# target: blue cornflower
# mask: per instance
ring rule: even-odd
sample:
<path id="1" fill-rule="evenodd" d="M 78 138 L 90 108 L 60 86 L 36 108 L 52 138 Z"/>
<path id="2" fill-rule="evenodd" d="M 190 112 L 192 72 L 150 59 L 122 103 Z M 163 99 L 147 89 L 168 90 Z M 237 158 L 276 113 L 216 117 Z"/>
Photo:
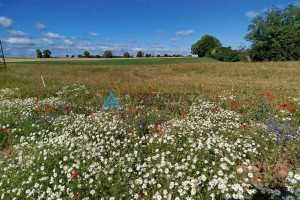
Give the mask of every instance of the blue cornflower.
<path id="1" fill-rule="evenodd" d="M 142 128 L 144 124 L 142 121 L 140 124 L 139 122 L 139 127 L 141 127 Z"/>

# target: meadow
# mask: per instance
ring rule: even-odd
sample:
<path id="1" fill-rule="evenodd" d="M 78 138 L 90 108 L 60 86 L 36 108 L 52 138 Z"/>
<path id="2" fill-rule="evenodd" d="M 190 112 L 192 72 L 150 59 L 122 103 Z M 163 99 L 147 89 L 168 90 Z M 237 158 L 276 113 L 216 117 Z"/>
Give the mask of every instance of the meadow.
<path id="1" fill-rule="evenodd" d="M 0 69 L 0 183 L 0 199 L 175 199 L 300 199 L 300 73 L 299 62 L 227 63 L 198 58 L 161 58 L 157 59 L 103 59 L 99 60 L 77 59 L 30 60 L 8 59 L 7 69 Z M 111 90 L 122 108 L 101 108 Z M 176 102 L 174 96 L 163 96 L 167 94 L 187 93 L 198 93 L 198 98 Z M 138 94 L 139 99 L 132 99 L 132 94 Z M 42 84 L 41 75 L 43 77 L 46 87 Z"/>

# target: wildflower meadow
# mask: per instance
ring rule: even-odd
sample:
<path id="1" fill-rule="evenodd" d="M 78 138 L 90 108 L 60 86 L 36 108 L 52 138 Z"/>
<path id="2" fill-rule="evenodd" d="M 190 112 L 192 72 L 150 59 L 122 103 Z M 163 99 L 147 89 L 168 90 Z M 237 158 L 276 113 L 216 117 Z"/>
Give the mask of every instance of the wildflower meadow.
<path id="1" fill-rule="evenodd" d="M 263 91 L 248 96 L 236 94 L 234 90 L 226 90 L 214 93 L 205 98 L 200 96 L 192 101 L 177 103 L 170 99 L 166 101 L 155 101 L 161 96 L 159 91 L 152 91 L 151 101 L 132 101 L 129 94 L 130 88 L 124 90 L 123 95 L 115 96 L 122 108 L 101 108 L 110 91 L 99 90 L 93 94 L 84 85 L 63 86 L 52 95 L 47 97 L 23 97 L 17 88 L 0 90 L 0 168 L 0 199 L 123 199 L 258 199 L 278 199 L 295 200 L 300 199 L 300 143 L 299 139 L 300 123 L 300 99 L 289 97 L 286 101 L 276 100 L 275 94 Z"/>

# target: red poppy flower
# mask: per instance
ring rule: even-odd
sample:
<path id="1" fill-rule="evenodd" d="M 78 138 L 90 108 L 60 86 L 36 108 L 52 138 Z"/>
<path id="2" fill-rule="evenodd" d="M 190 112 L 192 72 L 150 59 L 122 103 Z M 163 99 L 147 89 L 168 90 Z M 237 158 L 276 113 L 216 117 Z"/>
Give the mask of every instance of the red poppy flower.
<path id="1" fill-rule="evenodd" d="M 52 111 L 55 111 L 56 108 L 54 107 L 52 107 Z"/>
<path id="2" fill-rule="evenodd" d="M 290 112 L 294 112 L 295 110 L 292 106 L 289 110 Z"/>
<path id="3" fill-rule="evenodd" d="M 135 109 L 133 109 L 133 113 L 136 113 L 138 111 Z"/>
<path id="4" fill-rule="evenodd" d="M 246 100 L 249 102 L 252 100 L 248 99 Z"/>
<path id="5" fill-rule="evenodd" d="M 283 167 L 283 170 L 287 172 L 289 169 L 288 167 Z"/>
<path id="6" fill-rule="evenodd" d="M 10 133 L 11 129 L 9 127 L 7 130 L 7 133 Z"/>
<path id="7" fill-rule="evenodd" d="M 46 102 L 45 107 L 48 108 L 49 108 L 49 106 Z"/>
<path id="8" fill-rule="evenodd" d="M 162 129 L 158 123 L 156 126 L 156 130 L 160 132 L 162 131 Z"/>
<path id="9" fill-rule="evenodd" d="M 124 92 L 128 92 L 127 88 L 126 90 L 125 88 Z"/>
<path id="10" fill-rule="evenodd" d="M 79 194 L 76 194 L 76 200 L 80 200 L 80 198 Z"/>
<path id="11" fill-rule="evenodd" d="M 235 109 L 236 107 L 238 110 L 239 106 L 240 105 L 235 105 Z"/>
<path id="12" fill-rule="evenodd" d="M 262 179 L 258 176 L 254 176 L 253 179 L 257 180 L 258 179 Z"/>
<path id="13" fill-rule="evenodd" d="M 182 114 L 179 116 L 182 118 L 184 118 L 184 115 Z"/>
<path id="14" fill-rule="evenodd" d="M 24 101 L 24 98 L 20 99 L 23 101 Z"/>
<path id="15" fill-rule="evenodd" d="M 272 98 L 269 98 L 269 101 L 272 101 Z"/>
<path id="16" fill-rule="evenodd" d="M 232 101 L 233 106 L 236 102 L 234 101 Z"/>
<path id="17" fill-rule="evenodd" d="M 36 110 L 39 110 L 41 108 L 38 106 L 37 105 Z"/>
<path id="18" fill-rule="evenodd" d="M 78 172 L 76 171 L 74 171 L 72 178 L 73 179 L 74 179 L 78 176 Z"/>
<path id="19" fill-rule="evenodd" d="M 3 129 L 3 127 L 0 127 L 0 133 Z"/>
<path id="20" fill-rule="evenodd" d="M 268 93 L 267 96 L 272 96 L 271 93 Z"/>
<path id="21" fill-rule="evenodd" d="M 65 110 L 65 112 L 68 108 L 66 106 L 62 108 Z"/>
<path id="22" fill-rule="evenodd" d="M 218 99 L 218 96 L 215 96 L 215 99 Z"/>
<path id="23" fill-rule="evenodd" d="M 243 124 L 242 127 L 242 129 L 246 129 L 247 128 L 247 124 Z"/>
<path id="24" fill-rule="evenodd" d="M 11 155 L 12 154 L 11 150 L 7 150 L 7 154 Z"/>
<path id="25" fill-rule="evenodd" d="M 293 105 L 292 103 L 285 102 L 282 104 L 278 106 L 282 107 L 285 107 Z"/>
<path id="26" fill-rule="evenodd" d="M 13 99 L 11 99 L 10 102 L 13 102 Z"/>

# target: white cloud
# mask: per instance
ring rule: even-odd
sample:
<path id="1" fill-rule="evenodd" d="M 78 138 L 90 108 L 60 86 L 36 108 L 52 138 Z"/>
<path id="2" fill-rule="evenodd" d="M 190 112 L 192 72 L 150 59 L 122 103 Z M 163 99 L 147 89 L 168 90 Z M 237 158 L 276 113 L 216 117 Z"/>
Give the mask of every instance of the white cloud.
<path id="1" fill-rule="evenodd" d="M 11 28 L 13 24 L 13 21 L 12 20 L 2 16 L 0 16 L 0 26 L 4 27 L 5 28 Z"/>
<path id="2" fill-rule="evenodd" d="M 37 30 L 43 31 L 47 30 L 46 26 L 43 24 L 39 23 L 35 23 L 35 26 Z"/>
<path id="3" fill-rule="evenodd" d="M 70 46 L 74 45 L 72 41 L 68 39 L 65 39 L 64 42 L 64 44 Z"/>
<path id="4" fill-rule="evenodd" d="M 34 44 L 34 42 L 28 38 L 10 38 L 6 40 L 7 43 L 15 45 L 21 45 Z"/>
<path id="5" fill-rule="evenodd" d="M 113 42 L 113 40 L 109 38 L 105 38 L 104 41 L 107 42 Z"/>
<path id="6" fill-rule="evenodd" d="M 9 30 L 8 33 L 11 37 L 28 37 L 28 34 L 25 33 L 21 31 L 13 30 Z"/>
<path id="7" fill-rule="evenodd" d="M 47 38 L 42 38 L 44 39 L 38 39 L 36 42 L 36 44 L 41 45 L 55 45 L 56 43 L 51 40 Z"/>
<path id="8" fill-rule="evenodd" d="M 89 40 L 89 39 L 84 37 L 78 36 L 74 36 L 70 38 L 73 40 Z"/>
<path id="9" fill-rule="evenodd" d="M 7 43 L 11 45 L 54 45 L 55 43 L 51 40 L 47 38 L 45 38 L 34 40 L 27 38 L 22 38 L 12 37 L 4 41 Z"/>
<path id="10" fill-rule="evenodd" d="M 249 11 L 244 15 L 247 17 L 251 18 L 251 19 L 257 16 L 258 15 L 260 14 L 254 11 Z"/>
<path id="11" fill-rule="evenodd" d="M 130 43 L 135 43 L 137 41 L 133 39 L 128 39 L 127 42 Z"/>
<path id="12" fill-rule="evenodd" d="M 300 1 L 296 1 L 293 3 L 297 6 L 300 6 Z"/>
<path id="13" fill-rule="evenodd" d="M 170 42 L 177 42 L 181 40 L 177 38 L 176 38 L 172 38 L 171 37 Z"/>
<path id="14" fill-rule="evenodd" d="M 154 33 L 159 34 L 164 34 L 166 32 L 162 30 L 158 30 Z"/>
<path id="15" fill-rule="evenodd" d="M 87 34 L 91 37 L 99 37 L 99 34 L 92 32 L 91 32 Z"/>
<path id="16" fill-rule="evenodd" d="M 190 29 L 191 30 L 181 31 L 176 32 L 176 35 L 183 36 L 187 36 L 192 35 L 196 32 L 194 30 Z"/>
<path id="17" fill-rule="evenodd" d="M 65 36 L 50 32 L 49 32 L 45 34 L 45 37 L 53 39 L 65 39 Z"/>

